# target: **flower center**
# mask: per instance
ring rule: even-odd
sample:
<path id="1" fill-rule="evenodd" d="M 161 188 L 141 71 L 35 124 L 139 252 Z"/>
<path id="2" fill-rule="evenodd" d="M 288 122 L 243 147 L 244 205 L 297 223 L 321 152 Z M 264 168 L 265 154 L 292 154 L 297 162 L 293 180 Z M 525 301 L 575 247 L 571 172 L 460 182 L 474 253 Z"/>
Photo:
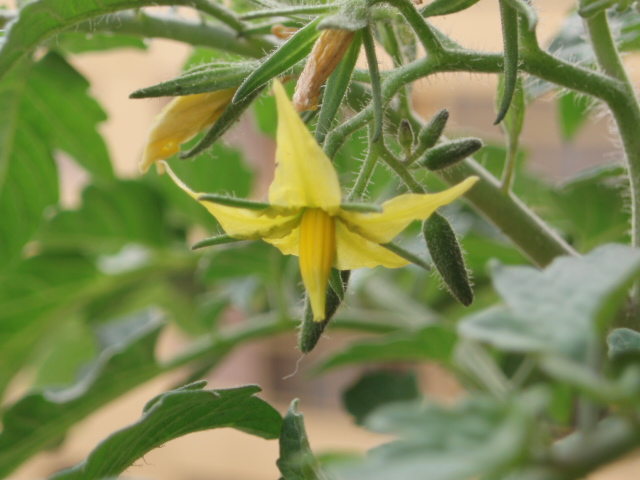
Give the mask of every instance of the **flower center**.
<path id="1" fill-rule="evenodd" d="M 315 321 L 323 321 L 326 316 L 326 290 L 332 266 L 334 262 L 336 251 L 335 219 L 323 210 L 316 208 L 307 208 L 304 212 L 300 226 L 299 253 L 300 268 L 303 281 L 309 297 Z"/>

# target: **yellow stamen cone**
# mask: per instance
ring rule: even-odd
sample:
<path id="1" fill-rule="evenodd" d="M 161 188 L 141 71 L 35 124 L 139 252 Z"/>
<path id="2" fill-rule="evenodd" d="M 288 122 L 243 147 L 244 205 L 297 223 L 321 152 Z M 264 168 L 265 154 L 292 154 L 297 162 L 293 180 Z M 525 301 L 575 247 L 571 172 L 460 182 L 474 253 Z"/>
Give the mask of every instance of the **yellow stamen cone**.
<path id="1" fill-rule="evenodd" d="M 310 302 L 313 313 L 314 321 L 323 321 L 326 317 L 326 291 L 331 270 L 336 254 L 336 244 L 335 219 L 323 210 L 315 208 L 305 209 L 300 226 L 299 257 L 301 274 Z"/>

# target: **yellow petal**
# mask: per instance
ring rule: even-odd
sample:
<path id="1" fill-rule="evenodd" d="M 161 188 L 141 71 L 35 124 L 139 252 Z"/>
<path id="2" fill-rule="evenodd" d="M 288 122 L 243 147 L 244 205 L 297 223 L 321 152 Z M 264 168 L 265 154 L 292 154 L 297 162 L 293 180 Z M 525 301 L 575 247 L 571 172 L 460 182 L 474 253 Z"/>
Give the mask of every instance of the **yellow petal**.
<path id="1" fill-rule="evenodd" d="M 336 258 L 334 266 L 341 270 L 349 270 L 367 267 L 372 268 L 380 265 L 389 268 L 397 268 L 407 265 L 409 262 L 383 247 L 351 231 L 339 219 L 336 222 L 336 239 L 337 245 Z"/>
<path id="2" fill-rule="evenodd" d="M 274 86 L 278 115 L 276 165 L 274 179 L 269 190 L 269 200 L 271 204 L 280 206 L 321 208 L 330 214 L 337 213 L 341 199 L 341 192 L 337 174 L 331 162 L 317 143 L 293 107 L 282 85 L 276 81 Z"/>
<path id="3" fill-rule="evenodd" d="M 335 258 L 336 250 L 335 218 L 320 209 L 307 209 L 304 213 L 300 224 L 299 257 L 301 274 L 311 305 L 314 321 L 323 321 L 326 317 L 326 291 L 332 266 Z"/>
<path id="4" fill-rule="evenodd" d="M 284 236 L 279 238 L 263 238 L 264 241 L 271 244 L 277 248 L 285 255 L 299 255 L 299 250 L 300 228 L 299 224 Z"/>
<path id="5" fill-rule="evenodd" d="M 340 217 L 351 230 L 376 243 L 388 243 L 403 230 L 414 220 L 426 220 L 437 208 L 450 203 L 462 195 L 474 185 L 480 179 L 474 176 L 468 178 L 451 188 L 435 194 L 407 194 L 398 196 L 383 203 L 381 213 L 364 213 L 344 211 L 340 211 Z"/>
<path id="6" fill-rule="evenodd" d="M 269 208 L 262 210 L 253 210 L 216 204 L 209 202 L 200 202 L 218 221 L 229 236 L 239 239 L 249 239 L 270 238 L 277 239 L 285 236 L 299 225 L 302 212 L 296 211 L 289 213 L 277 208 Z M 178 186 L 193 198 L 197 200 L 201 193 L 196 193 L 180 180 L 170 168 L 166 162 L 160 162 L 159 166 L 167 170 L 170 176 Z"/>
<path id="7" fill-rule="evenodd" d="M 180 151 L 180 145 L 192 138 L 200 132 L 213 124 L 222 114 L 234 95 L 236 89 L 232 88 L 213 92 L 177 97 L 168 104 L 156 118 L 149 133 L 143 157 L 139 165 L 141 173 L 145 173 L 154 162 L 169 158 Z"/>

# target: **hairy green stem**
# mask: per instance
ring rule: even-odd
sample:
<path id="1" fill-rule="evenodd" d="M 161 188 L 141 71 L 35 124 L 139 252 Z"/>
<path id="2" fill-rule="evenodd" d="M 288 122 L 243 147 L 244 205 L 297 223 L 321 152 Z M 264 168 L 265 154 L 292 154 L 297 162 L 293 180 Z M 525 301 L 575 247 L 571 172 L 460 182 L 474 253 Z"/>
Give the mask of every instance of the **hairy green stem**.
<path id="1" fill-rule="evenodd" d="M 240 20 L 235 12 L 222 4 L 211 0 L 194 0 L 194 7 L 202 12 L 210 15 L 219 20 L 234 30 L 240 32 L 245 28 L 245 24 Z"/>
<path id="2" fill-rule="evenodd" d="M 102 17 L 100 21 L 84 22 L 77 26 L 78 30 L 94 33 L 100 31 L 119 33 L 149 38 L 162 38 L 180 41 L 192 45 L 212 48 L 249 57 L 258 58 L 264 57 L 265 53 L 273 48 L 274 44 L 261 38 L 239 38 L 236 32 L 221 25 L 192 21 L 173 15 L 159 15 L 147 13 L 136 13 L 125 11 Z"/>
<path id="3" fill-rule="evenodd" d="M 622 96 L 611 99 L 608 103 L 618 126 L 629 169 L 632 204 L 632 240 L 635 247 L 640 247 L 640 106 L 633 87 L 615 44 L 609 26 L 606 11 L 602 11 L 584 21 L 585 26 L 594 51 L 599 68 L 607 75 L 621 83 Z"/>

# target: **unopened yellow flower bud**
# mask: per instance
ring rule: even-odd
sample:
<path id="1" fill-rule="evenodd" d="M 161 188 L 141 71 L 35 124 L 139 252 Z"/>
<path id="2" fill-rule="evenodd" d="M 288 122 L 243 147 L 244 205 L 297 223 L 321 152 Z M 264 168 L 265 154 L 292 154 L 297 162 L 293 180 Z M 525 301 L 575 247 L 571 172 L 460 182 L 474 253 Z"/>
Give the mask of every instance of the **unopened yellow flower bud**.
<path id="1" fill-rule="evenodd" d="M 338 65 L 349 47 L 354 37 L 355 33 L 351 31 L 338 29 L 325 29 L 316 42 L 308 59 L 304 69 L 298 80 L 293 98 L 293 105 L 297 111 L 312 110 L 317 109 L 320 89 Z"/>
<path id="2" fill-rule="evenodd" d="M 180 151 L 180 145 L 191 139 L 203 130 L 211 126 L 220 117 L 231 100 L 236 90 L 232 88 L 211 92 L 177 97 L 168 104 L 156 118 L 149 133 L 143 157 L 139 164 L 141 173 L 145 173 L 155 162 L 169 158 Z"/>

